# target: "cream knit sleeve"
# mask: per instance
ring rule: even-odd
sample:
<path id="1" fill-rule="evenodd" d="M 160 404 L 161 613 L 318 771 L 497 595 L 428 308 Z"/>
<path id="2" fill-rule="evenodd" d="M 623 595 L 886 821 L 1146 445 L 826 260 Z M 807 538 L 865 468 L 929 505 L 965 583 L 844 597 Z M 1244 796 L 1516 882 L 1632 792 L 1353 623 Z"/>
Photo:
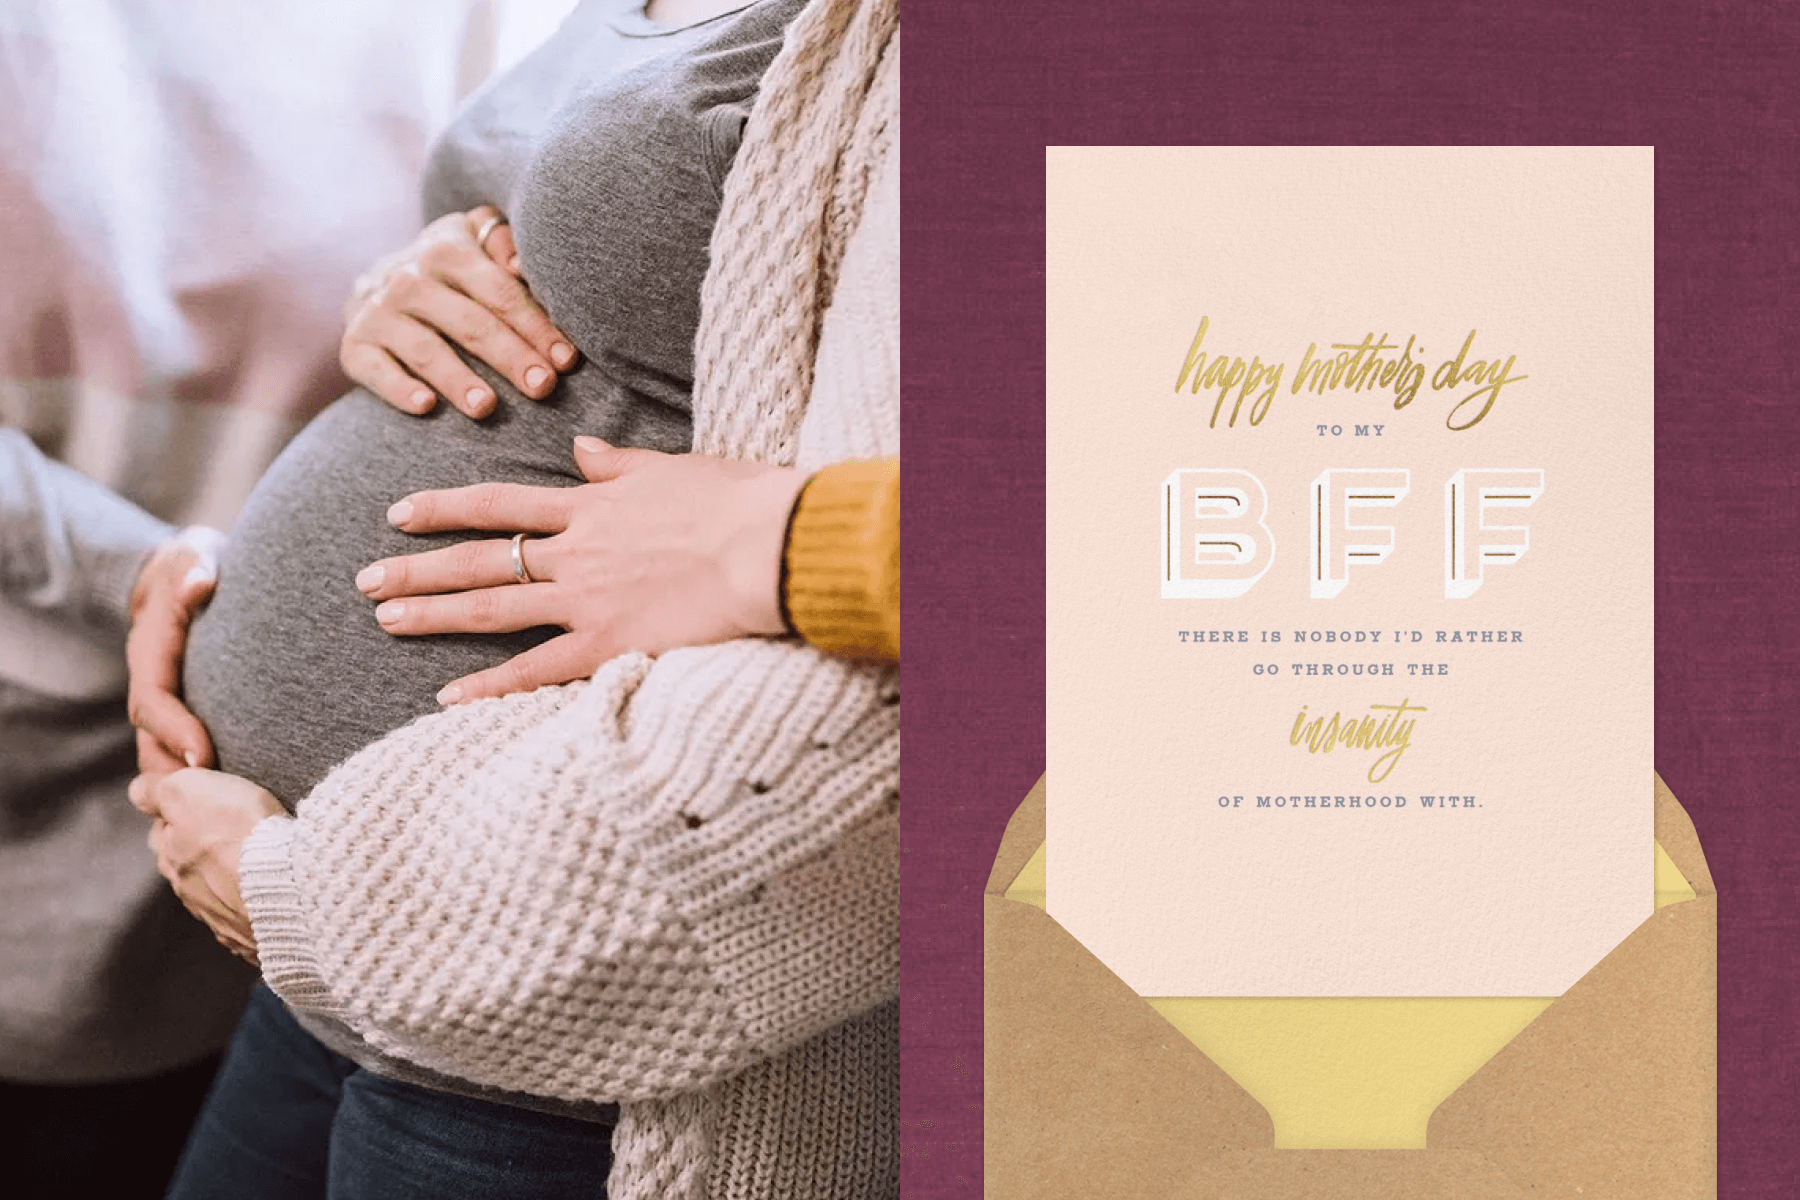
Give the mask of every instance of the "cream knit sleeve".
<path id="1" fill-rule="evenodd" d="M 590 682 L 470 704 L 419 719 L 340 765 L 289 817 L 266 820 L 244 845 L 241 876 L 268 983 L 293 1006 L 343 1022 L 376 1050 L 489 1086 L 570 1100 L 633 1101 L 666 1097 L 709 1085 L 898 994 L 898 697 L 895 671 L 847 663 L 795 644 L 743 641 L 611 662 Z"/>

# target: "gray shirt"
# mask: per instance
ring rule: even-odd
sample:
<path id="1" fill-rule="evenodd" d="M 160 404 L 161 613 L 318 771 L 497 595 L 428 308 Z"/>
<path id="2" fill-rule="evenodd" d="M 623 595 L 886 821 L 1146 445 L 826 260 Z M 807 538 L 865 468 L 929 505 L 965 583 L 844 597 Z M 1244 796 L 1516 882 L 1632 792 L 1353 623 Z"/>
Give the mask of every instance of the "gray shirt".
<path id="1" fill-rule="evenodd" d="M 689 448 L 693 335 L 721 189 L 758 84 L 803 0 L 769 0 L 677 33 L 657 36 L 613 2 L 584 4 L 545 49 L 473 102 L 434 155 L 426 191 L 428 212 L 493 202 L 511 215 L 527 281 L 585 358 L 548 401 L 533 402 L 481 367 L 500 400 L 494 415 L 478 424 L 441 405 L 430 418 L 407 417 L 360 390 L 337 402 L 294 440 L 252 494 L 231 536 L 216 596 L 191 633 L 185 682 L 189 703 L 211 731 L 223 768 L 261 782 L 291 808 L 337 763 L 399 725 L 436 709 L 435 692 L 453 678 L 503 661 L 556 632 L 395 639 L 381 630 L 352 579 L 371 560 L 452 543 L 454 537 L 407 537 L 386 525 L 385 509 L 409 491 L 502 480 L 544 485 L 577 484 L 571 441 L 579 433 L 674 453 Z"/>

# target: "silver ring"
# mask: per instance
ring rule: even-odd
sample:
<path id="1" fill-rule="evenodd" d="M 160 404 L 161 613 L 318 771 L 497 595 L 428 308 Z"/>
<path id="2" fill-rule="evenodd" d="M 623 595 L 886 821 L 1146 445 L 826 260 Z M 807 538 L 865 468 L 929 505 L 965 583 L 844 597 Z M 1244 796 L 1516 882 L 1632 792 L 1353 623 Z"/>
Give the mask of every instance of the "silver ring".
<path id="1" fill-rule="evenodd" d="M 485 221 L 479 228 L 476 235 L 476 241 L 477 247 L 485 252 L 485 243 L 489 236 L 498 228 L 507 223 L 502 216 L 494 216 Z"/>
<path id="2" fill-rule="evenodd" d="M 516 582 L 526 584 L 537 582 L 530 574 L 525 564 L 523 553 L 523 543 L 528 535 L 524 532 L 516 533 L 511 542 L 511 557 L 512 569 Z"/>

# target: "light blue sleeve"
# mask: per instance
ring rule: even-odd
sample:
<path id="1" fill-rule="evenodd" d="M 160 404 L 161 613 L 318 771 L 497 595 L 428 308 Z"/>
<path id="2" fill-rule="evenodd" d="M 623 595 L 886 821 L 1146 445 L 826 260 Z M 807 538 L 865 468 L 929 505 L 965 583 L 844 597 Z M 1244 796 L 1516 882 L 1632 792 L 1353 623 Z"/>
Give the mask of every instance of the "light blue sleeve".
<path id="1" fill-rule="evenodd" d="M 122 632 L 128 624 L 130 592 L 146 555 L 176 531 L 102 485 L 45 456 L 32 441 L 16 428 L 0 428 L 0 603 L 30 610 L 55 620 Z"/>

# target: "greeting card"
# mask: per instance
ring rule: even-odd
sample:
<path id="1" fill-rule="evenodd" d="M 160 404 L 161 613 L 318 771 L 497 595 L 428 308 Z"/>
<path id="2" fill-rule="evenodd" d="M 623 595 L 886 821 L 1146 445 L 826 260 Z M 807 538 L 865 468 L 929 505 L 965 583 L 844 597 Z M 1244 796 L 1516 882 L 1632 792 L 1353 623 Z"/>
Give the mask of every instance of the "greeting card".
<path id="1" fill-rule="evenodd" d="M 1652 151 L 1644 148 L 1052 148 L 1047 157 L 1048 579 L 1048 914 L 1141 997 L 1557 997 L 1652 914 L 1652 871 Z"/>

